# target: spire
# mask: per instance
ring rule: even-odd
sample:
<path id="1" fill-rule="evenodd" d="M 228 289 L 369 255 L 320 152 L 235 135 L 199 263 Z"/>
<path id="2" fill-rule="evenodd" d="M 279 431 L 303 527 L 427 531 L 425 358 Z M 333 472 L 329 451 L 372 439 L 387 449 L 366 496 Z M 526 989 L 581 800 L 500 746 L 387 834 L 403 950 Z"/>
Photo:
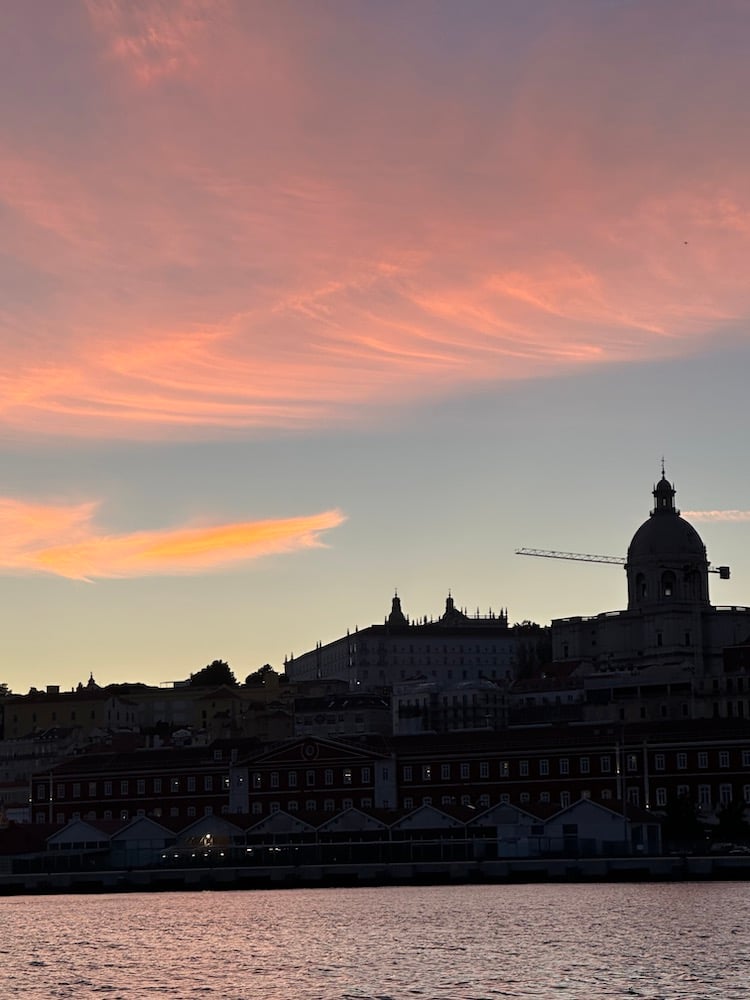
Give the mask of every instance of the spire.
<path id="1" fill-rule="evenodd" d="M 396 590 L 392 602 L 392 606 L 390 614 L 387 619 L 387 624 L 391 626 L 404 626 L 408 624 L 408 621 L 402 610 L 400 599 Z"/>
<path id="2" fill-rule="evenodd" d="M 655 502 L 652 514 L 659 514 L 666 513 L 679 514 L 675 507 L 674 501 L 675 491 L 671 483 L 666 479 L 664 463 L 664 459 L 662 458 L 661 468 L 662 476 L 661 480 L 655 486 L 653 490 L 653 494 Z"/>

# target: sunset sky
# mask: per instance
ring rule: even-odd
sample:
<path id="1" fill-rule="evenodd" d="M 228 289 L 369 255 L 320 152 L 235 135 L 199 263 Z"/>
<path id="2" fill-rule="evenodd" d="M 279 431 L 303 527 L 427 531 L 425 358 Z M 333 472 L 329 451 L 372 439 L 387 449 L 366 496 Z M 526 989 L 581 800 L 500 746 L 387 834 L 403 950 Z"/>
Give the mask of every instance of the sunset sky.
<path id="1" fill-rule="evenodd" d="M 383 619 L 396 588 L 411 618 L 440 615 L 448 592 L 471 613 L 507 607 L 511 622 L 617 610 L 626 604 L 625 574 L 620 567 L 519 558 L 518 546 L 621 555 L 649 510 L 662 461 L 714 564 L 730 564 L 732 580 L 711 579 L 714 604 L 750 604 L 750 322 L 750 4 L 745 0 L 489 0 L 254 2 L 247 0 L 33 0 L 3 5 L 0 33 L 0 452 L 0 595 L 3 625 L 0 679 L 20 693 L 35 685 L 178 680 L 217 658 L 228 660 L 237 677 Z"/>

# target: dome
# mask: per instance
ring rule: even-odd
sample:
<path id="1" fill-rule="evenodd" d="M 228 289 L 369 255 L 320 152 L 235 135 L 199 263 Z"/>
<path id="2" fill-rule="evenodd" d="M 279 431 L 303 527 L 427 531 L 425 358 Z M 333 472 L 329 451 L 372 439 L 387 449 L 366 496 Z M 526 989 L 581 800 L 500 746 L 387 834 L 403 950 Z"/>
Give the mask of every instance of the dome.
<path id="1" fill-rule="evenodd" d="M 696 557 L 702 560 L 706 558 L 705 546 L 697 531 L 675 511 L 671 511 L 671 516 L 664 516 L 656 512 L 638 528 L 629 546 L 627 558 L 628 563 L 634 563 L 655 558 L 684 558 L 686 562 Z"/>
<path id="2" fill-rule="evenodd" d="M 662 471 L 662 479 L 653 489 L 654 507 L 649 517 L 635 532 L 627 552 L 626 569 L 628 580 L 628 609 L 640 608 L 663 609 L 676 603 L 704 606 L 708 604 L 708 563 L 705 546 L 698 532 L 681 516 L 674 503 L 675 490 Z"/>

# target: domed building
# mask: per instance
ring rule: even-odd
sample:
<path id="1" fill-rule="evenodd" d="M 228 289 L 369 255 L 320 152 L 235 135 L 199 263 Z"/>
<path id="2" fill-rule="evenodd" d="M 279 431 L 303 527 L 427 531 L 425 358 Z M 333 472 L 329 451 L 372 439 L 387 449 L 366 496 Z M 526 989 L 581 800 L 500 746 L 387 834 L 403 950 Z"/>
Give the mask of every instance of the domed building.
<path id="1" fill-rule="evenodd" d="M 704 544 L 697 531 L 681 517 L 674 503 L 675 490 L 664 475 L 653 491 L 655 506 L 649 517 L 637 530 L 629 546 L 626 564 L 628 583 L 628 609 L 644 611 L 669 606 L 709 606 L 708 589 L 708 577 L 709 565 Z"/>
<path id="2" fill-rule="evenodd" d="M 724 675 L 724 649 L 746 642 L 750 633 L 750 608 L 712 606 L 709 595 L 709 573 L 728 579 L 728 567 L 711 568 L 702 538 L 675 506 L 675 489 L 662 470 L 662 477 L 653 489 L 654 506 L 629 543 L 625 565 L 628 593 L 627 610 L 552 621 L 553 658 L 559 662 L 578 661 L 578 673 L 583 675 L 588 717 L 625 721 L 747 715 L 747 698 L 727 699 L 727 693 L 737 693 Z"/>

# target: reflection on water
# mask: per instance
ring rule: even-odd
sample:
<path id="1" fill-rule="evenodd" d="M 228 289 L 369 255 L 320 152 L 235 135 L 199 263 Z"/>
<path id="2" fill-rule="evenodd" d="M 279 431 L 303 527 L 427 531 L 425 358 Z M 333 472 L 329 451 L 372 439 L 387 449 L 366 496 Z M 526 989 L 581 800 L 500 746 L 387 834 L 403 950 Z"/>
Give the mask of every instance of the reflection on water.
<path id="1" fill-rule="evenodd" d="M 684 998 L 750 998 L 750 884 L 688 883 L 663 885 L 596 885 L 412 887 L 0 898 L 0 964 L 3 996 L 132 998 L 136 997 L 337 1000 L 532 998 L 591 1000 L 601 997 Z"/>

